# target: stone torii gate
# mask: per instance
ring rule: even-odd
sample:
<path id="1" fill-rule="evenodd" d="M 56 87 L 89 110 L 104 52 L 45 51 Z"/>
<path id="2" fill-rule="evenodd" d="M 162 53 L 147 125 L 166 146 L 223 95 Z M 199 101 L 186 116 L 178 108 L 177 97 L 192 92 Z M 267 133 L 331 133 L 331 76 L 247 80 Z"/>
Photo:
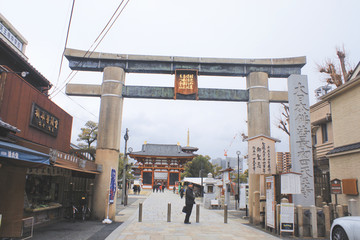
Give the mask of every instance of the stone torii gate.
<path id="1" fill-rule="evenodd" d="M 287 91 L 269 91 L 268 84 L 268 78 L 287 78 L 293 74 L 301 74 L 301 68 L 306 64 L 306 57 L 272 59 L 243 59 L 176 57 L 168 56 L 153 56 L 131 55 L 100 53 L 100 52 L 89 53 L 85 51 L 70 49 L 66 49 L 65 56 L 69 61 L 69 65 L 72 70 L 91 71 L 103 72 L 103 80 L 102 85 L 74 84 L 67 84 L 66 94 L 74 96 L 86 96 L 101 97 L 97 146 L 95 163 L 103 165 L 103 171 L 96 179 L 95 184 L 94 207 L 93 212 L 97 218 L 104 218 L 106 214 L 106 201 L 110 180 L 110 174 L 111 168 L 118 169 L 118 163 L 123 103 L 123 98 L 139 98 L 174 99 L 174 87 L 125 86 L 125 73 L 174 74 L 176 69 L 186 69 L 197 70 L 199 75 L 220 76 L 246 77 L 247 90 L 199 88 L 198 93 L 198 100 L 209 101 L 230 101 L 247 102 L 248 116 L 248 137 L 252 137 L 260 135 L 270 136 L 270 124 L 269 103 L 273 102 L 278 103 L 289 101 Z M 253 219 L 253 191 L 260 191 L 260 175 L 250 174 L 249 179 L 249 190 L 250 218 Z M 109 217 L 114 220 L 116 203 L 110 207 Z M 193 100 L 193 99 L 177 97 L 177 99 Z"/>

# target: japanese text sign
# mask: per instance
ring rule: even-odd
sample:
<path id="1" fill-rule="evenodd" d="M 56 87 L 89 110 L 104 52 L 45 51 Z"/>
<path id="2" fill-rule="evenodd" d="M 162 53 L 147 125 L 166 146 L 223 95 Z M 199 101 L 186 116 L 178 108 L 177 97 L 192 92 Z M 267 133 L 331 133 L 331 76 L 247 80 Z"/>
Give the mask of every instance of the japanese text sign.
<path id="1" fill-rule="evenodd" d="M 56 137 L 58 133 L 59 125 L 60 124 L 59 119 L 47 111 L 37 105 L 37 104 L 33 103 L 32 106 L 31 117 L 30 122 L 30 126 L 34 127 L 40 130 L 44 131 L 44 132 Z"/>
<path id="2" fill-rule="evenodd" d="M 275 140 L 268 137 L 262 136 L 259 136 L 248 139 L 248 153 L 249 157 L 248 159 L 249 169 L 249 173 L 254 174 L 276 174 L 275 148 Z"/>
<path id="3" fill-rule="evenodd" d="M 175 71 L 175 82 L 174 95 L 174 99 L 176 99 L 178 93 L 179 94 L 188 95 L 195 94 L 196 98 L 197 101 L 198 99 L 198 90 L 197 75 L 198 71 L 196 70 L 184 70 L 180 69 Z"/>

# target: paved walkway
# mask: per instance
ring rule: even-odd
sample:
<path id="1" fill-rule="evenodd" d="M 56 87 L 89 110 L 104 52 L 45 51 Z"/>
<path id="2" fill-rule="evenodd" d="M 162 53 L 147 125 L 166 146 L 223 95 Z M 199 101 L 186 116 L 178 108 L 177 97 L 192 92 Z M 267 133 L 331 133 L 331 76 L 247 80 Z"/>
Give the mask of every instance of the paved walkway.
<path id="1" fill-rule="evenodd" d="M 125 209 L 119 212 L 117 218 L 123 217 L 124 223 L 105 239 L 109 240 L 193 240 L 217 240 L 222 239 L 230 240 L 235 239 L 239 240 L 248 239 L 280 239 L 246 225 L 247 221 L 240 219 L 229 218 L 227 224 L 224 223 L 223 210 L 210 210 L 200 207 L 200 222 L 196 224 L 196 206 L 194 205 L 193 211 L 190 220 L 193 223 L 188 225 L 183 223 L 185 216 L 181 211 L 184 204 L 184 199 L 180 199 L 179 195 L 171 193 L 173 191 L 165 191 L 165 193 L 152 193 L 145 199 L 143 199 L 143 221 L 138 223 L 138 204 L 139 200 Z M 171 218 L 171 222 L 167 222 L 167 209 L 168 203 L 171 203 L 172 213 Z M 127 215 L 127 220 L 124 220 Z"/>

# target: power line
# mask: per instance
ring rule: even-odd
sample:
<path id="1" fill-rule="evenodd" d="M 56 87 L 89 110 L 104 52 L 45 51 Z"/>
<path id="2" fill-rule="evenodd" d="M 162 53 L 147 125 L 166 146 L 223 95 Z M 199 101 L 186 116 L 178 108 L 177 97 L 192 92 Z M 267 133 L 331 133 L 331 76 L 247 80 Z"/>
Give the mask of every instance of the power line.
<path id="1" fill-rule="evenodd" d="M 73 99 L 69 97 L 69 96 L 62 92 L 61 93 L 76 104 L 84 110 L 93 116 L 97 119 L 100 118 L 88 110 L 80 104 Z"/>
<path id="2" fill-rule="evenodd" d="M 113 19 L 116 13 L 120 8 L 124 1 L 125 0 L 122 0 L 112 16 L 107 23 L 101 32 L 87 51 L 84 55 L 83 57 L 90 57 L 92 54 L 94 52 L 105 37 L 114 24 L 125 8 L 126 7 L 130 0 L 127 0 L 126 4 L 124 6 L 117 15 L 114 21 Z M 53 94 L 55 94 L 49 98 L 51 99 L 54 97 L 65 88 L 68 83 L 74 78 L 77 73 L 77 71 L 72 70 L 71 72 L 65 80 L 65 81 L 64 85 L 60 88 L 54 87 L 56 88 L 51 95 Z M 90 51 L 90 50 L 94 45 L 100 37 L 102 33 L 103 35 L 100 40 L 96 45 L 94 49 Z M 104 34 L 104 32 L 107 27 L 108 27 L 108 28 Z M 112 22 L 109 28 L 109 25 L 112 20 Z M 78 66 L 82 63 L 80 63 L 76 66 Z M 74 75 L 73 73 L 74 72 L 75 72 Z M 73 74 L 73 76 L 71 76 L 72 74 Z"/>
<path id="3" fill-rule="evenodd" d="M 61 60 L 60 64 L 59 71 L 57 79 L 55 86 L 55 88 L 57 87 L 61 73 L 63 61 L 65 50 L 67 46 L 68 40 L 70 29 L 71 24 L 72 20 L 73 12 L 74 10 L 75 0 L 73 0 L 70 16 L 70 19 L 69 20 L 67 32 L 66 39 L 63 52 L 61 56 Z"/>

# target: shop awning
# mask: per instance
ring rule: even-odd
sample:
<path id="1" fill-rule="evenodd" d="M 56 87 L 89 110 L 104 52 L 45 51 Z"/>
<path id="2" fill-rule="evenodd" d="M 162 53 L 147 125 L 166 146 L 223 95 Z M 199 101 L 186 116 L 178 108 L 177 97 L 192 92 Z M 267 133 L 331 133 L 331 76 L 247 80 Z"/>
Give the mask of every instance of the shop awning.
<path id="1" fill-rule="evenodd" d="M 30 163 L 41 164 L 50 165 L 49 155 L 27 148 L 11 143 L 0 141 L 0 158 L 3 158 L 10 159 L 18 161 L 22 161 L 25 163 Z"/>

